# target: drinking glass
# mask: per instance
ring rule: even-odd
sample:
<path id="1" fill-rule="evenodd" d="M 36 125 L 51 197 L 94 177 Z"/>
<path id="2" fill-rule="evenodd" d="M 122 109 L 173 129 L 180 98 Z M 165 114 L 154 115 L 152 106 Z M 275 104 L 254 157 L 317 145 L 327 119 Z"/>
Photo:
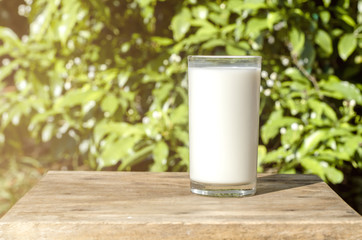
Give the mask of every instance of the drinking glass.
<path id="1" fill-rule="evenodd" d="M 259 119 L 259 105 L 261 56 L 188 56 L 188 65 L 189 107 L 190 172 L 191 192 L 198 194 L 212 196 L 233 196 L 237 197 L 256 194 L 257 158 Z"/>

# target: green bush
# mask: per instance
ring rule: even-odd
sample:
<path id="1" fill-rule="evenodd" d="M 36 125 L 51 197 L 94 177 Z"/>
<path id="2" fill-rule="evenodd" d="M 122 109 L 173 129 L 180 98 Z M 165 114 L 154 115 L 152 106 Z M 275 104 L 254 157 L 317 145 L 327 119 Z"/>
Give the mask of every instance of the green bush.
<path id="1" fill-rule="evenodd" d="M 345 174 L 362 169 L 362 120 L 358 112 L 362 108 L 361 79 L 361 25 L 362 19 L 361 4 L 356 1 L 281 1 L 273 0 L 263 1 L 233 0 L 212 2 L 191 0 L 178 1 L 140 0 L 117 1 L 82 0 L 35 0 L 31 5 L 31 12 L 24 12 L 29 22 L 29 34 L 20 38 L 11 28 L 0 27 L 0 55 L 3 64 L 0 68 L 1 112 L 0 145 L 3 162 L 13 160 L 26 163 L 30 159 L 36 159 L 43 165 L 61 161 L 72 170 L 84 165 L 95 170 L 116 169 L 120 170 L 147 169 L 154 171 L 186 171 L 188 167 L 188 137 L 187 56 L 196 54 L 219 55 L 261 55 L 263 59 L 260 118 L 259 171 L 277 171 L 283 173 L 314 173 L 330 183 L 342 183 Z"/>

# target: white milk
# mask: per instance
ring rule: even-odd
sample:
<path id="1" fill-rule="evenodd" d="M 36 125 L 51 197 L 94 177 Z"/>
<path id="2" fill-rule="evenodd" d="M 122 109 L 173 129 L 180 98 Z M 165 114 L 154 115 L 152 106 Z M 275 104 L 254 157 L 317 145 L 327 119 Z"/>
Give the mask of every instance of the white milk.
<path id="1" fill-rule="evenodd" d="M 191 180 L 203 183 L 220 184 L 246 184 L 256 182 L 258 134 L 259 116 L 259 100 L 260 68 L 236 67 L 190 67 L 188 72 L 189 90 L 189 125 L 190 147 L 190 176 Z"/>

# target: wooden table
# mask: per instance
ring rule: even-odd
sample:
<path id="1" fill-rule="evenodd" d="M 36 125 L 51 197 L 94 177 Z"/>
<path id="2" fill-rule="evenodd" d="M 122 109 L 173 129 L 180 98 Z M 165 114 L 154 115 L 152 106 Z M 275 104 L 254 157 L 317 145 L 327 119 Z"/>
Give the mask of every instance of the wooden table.
<path id="1" fill-rule="evenodd" d="M 258 175 L 257 195 L 251 197 L 239 198 L 219 198 L 199 196 L 190 193 L 188 173 L 111 172 L 65 172 L 51 171 L 9 211 L 0 221 L 0 240 L 26 239 L 42 240 L 73 239 L 71 240 L 114 239 L 159 239 L 163 240 L 186 239 L 347 239 L 362 239 L 362 217 L 350 207 L 318 177 L 311 175 Z"/>

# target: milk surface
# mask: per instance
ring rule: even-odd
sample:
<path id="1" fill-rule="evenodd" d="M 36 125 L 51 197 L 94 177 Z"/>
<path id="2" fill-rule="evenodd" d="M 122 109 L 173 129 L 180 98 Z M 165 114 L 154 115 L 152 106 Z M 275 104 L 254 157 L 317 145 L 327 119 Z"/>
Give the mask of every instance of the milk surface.
<path id="1" fill-rule="evenodd" d="M 244 67 L 189 67 L 188 73 L 189 89 L 189 126 L 190 148 L 190 179 L 202 183 L 221 184 L 248 184 L 256 181 L 258 135 L 259 115 L 259 102 L 260 68 Z"/>

